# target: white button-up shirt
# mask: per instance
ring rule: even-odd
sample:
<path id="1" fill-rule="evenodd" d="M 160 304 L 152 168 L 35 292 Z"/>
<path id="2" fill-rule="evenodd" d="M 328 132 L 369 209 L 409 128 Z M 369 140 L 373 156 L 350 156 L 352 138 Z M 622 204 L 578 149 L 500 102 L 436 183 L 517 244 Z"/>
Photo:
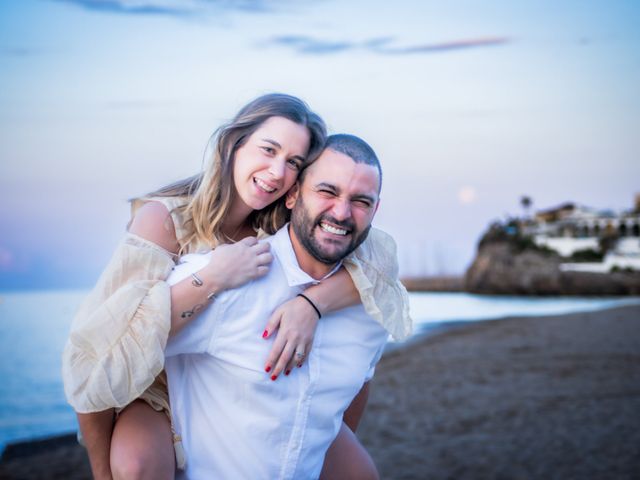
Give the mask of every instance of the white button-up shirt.
<path id="1" fill-rule="evenodd" d="M 319 477 L 326 452 L 339 430 L 344 412 L 365 382 L 370 379 L 388 337 L 386 330 L 366 313 L 360 304 L 323 317 L 318 323 L 313 348 L 302 368 L 295 368 L 289 376 L 282 375 L 272 382 L 264 367 L 273 339 L 263 340 L 262 333 L 272 311 L 316 281 L 299 268 L 287 229 L 285 227 L 265 241 L 270 242 L 274 260 L 267 275 L 236 289 L 224 292 L 191 323 L 169 341 L 166 351 L 166 366 L 174 427 L 182 439 L 187 461 L 184 479 L 311 479 Z M 209 255 L 186 255 L 169 278 L 169 283 L 176 283 L 204 266 L 209 260 Z"/>

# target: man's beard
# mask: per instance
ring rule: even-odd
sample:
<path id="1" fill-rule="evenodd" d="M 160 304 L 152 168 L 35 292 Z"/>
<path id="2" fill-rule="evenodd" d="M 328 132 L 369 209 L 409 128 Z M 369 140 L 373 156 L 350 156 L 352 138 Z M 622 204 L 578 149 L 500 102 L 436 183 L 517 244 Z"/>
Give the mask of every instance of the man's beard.
<path id="1" fill-rule="evenodd" d="M 325 264 L 332 265 L 343 259 L 357 248 L 366 238 L 372 225 L 369 225 L 361 233 L 355 232 L 355 224 L 351 221 L 338 221 L 329 215 L 323 214 L 314 219 L 310 217 L 300 194 L 297 199 L 292 211 L 291 224 L 298 239 L 306 250 L 317 260 Z M 344 228 L 351 232 L 351 241 L 345 245 L 338 248 L 329 250 L 318 241 L 315 236 L 316 227 L 321 228 L 319 224 L 323 221 Z"/>

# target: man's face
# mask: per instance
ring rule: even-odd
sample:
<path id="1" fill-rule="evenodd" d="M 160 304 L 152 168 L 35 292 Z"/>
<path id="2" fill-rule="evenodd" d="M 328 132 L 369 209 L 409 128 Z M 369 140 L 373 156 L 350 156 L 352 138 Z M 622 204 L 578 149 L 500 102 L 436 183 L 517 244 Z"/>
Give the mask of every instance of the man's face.
<path id="1" fill-rule="evenodd" d="M 286 203 L 287 207 L 292 209 L 291 223 L 294 233 L 304 248 L 317 260 L 325 264 L 335 264 L 357 248 L 365 239 L 378 206 L 380 178 L 376 167 L 360 163 L 356 163 L 348 156 L 326 148 L 319 158 L 309 166 L 301 186 L 296 184 L 287 196 Z"/>

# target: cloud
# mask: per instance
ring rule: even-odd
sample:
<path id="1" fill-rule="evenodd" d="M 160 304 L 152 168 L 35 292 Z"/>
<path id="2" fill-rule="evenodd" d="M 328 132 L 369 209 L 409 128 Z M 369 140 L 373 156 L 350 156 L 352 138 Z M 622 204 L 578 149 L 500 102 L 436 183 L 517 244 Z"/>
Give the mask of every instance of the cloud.
<path id="1" fill-rule="evenodd" d="M 432 53 L 444 52 L 482 47 L 497 46 L 507 44 L 512 40 L 507 37 L 484 37 L 482 38 L 459 40 L 441 43 L 418 45 L 413 45 L 402 47 L 378 48 L 379 53 L 399 55 L 411 54 Z"/>
<path id="2" fill-rule="evenodd" d="M 140 15 L 168 15 L 179 16 L 188 14 L 193 12 L 195 6 L 193 1 L 155 0 L 56 0 L 58 1 L 77 5 L 88 10 L 109 13 Z"/>
<path id="3" fill-rule="evenodd" d="M 88 10 L 109 13 L 133 15 L 160 15 L 182 17 L 203 13 L 209 10 L 232 10 L 259 13 L 271 12 L 276 10 L 275 3 L 288 3 L 284 0 L 277 2 L 266 0 L 54 0 L 77 5 Z"/>
<path id="4" fill-rule="evenodd" d="M 325 40 L 303 35 L 289 35 L 287 36 L 277 36 L 267 40 L 266 44 L 288 47 L 302 54 L 330 54 L 353 50 L 362 50 L 379 54 L 392 55 L 428 54 L 483 47 L 496 46 L 506 44 L 512 41 L 507 37 L 488 37 L 459 40 L 441 43 L 400 46 L 394 46 L 394 37 L 376 37 L 360 42 Z"/>
<path id="5" fill-rule="evenodd" d="M 394 41 L 394 37 L 374 37 L 374 38 L 367 40 L 363 43 L 363 47 L 373 49 L 381 48 L 390 43 Z"/>
<path id="6" fill-rule="evenodd" d="M 301 35 L 287 35 L 273 37 L 266 43 L 280 46 L 291 47 L 299 53 L 308 54 L 328 54 L 357 49 L 374 50 L 382 48 L 387 44 L 393 41 L 393 37 L 377 37 L 361 42 L 337 41 L 330 41 L 317 39 L 309 36 Z"/>
<path id="7" fill-rule="evenodd" d="M 320 54 L 335 53 L 352 49 L 357 45 L 349 42 L 339 42 L 333 41 L 333 42 L 317 40 L 307 36 L 292 36 L 282 36 L 274 37 L 269 43 L 290 47 L 296 50 L 297 52 L 307 54 Z"/>

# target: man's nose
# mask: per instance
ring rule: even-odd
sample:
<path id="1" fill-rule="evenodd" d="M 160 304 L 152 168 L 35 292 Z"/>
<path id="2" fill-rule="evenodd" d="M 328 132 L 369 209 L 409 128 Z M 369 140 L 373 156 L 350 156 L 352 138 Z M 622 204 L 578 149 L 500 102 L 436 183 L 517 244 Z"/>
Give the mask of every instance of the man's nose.
<path id="1" fill-rule="evenodd" d="M 268 170 L 271 176 L 275 179 L 279 180 L 283 178 L 286 166 L 286 162 L 284 158 L 278 158 L 273 159 L 270 166 Z"/>
<path id="2" fill-rule="evenodd" d="M 349 201 L 344 200 L 340 199 L 336 199 L 332 209 L 332 213 L 335 218 L 340 221 L 348 219 L 351 217 L 351 205 Z"/>

